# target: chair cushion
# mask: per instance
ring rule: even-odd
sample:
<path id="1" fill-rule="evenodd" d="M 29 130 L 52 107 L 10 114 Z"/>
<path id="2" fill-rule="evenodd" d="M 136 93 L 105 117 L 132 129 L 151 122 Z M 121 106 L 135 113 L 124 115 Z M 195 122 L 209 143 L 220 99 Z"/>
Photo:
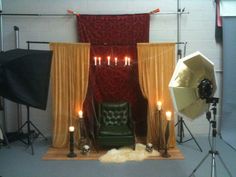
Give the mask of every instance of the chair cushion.
<path id="1" fill-rule="evenodd" d="M 99 133 L 100 135 L 115 136 L 121 136 L 132 135 L 133 133 L 128 126 L 102 126 L 100 129 Z"/>
<path id="2" fill-rule="evenodd" d="M 129 113 L 129 105 L 127 103 L 113 104 L 105 103 L 103 104 L 102 105 L 101 114 L 102 120 L 102 124 L 104 124 L 106 126 L 123 126 L 127 125 Z"/>

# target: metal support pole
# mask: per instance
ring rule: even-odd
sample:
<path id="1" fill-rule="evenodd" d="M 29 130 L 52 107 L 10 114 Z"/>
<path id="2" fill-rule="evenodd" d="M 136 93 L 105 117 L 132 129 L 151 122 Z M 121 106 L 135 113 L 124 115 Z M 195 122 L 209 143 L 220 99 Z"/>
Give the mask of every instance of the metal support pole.
<path id="1" fill-rule="evenodd" d="M 3 45 L 3 17 L 0 12 L 0 32 L 1 44 L 0 42 L 1 47 L 1 51 L 3 51 L 4 50 Z"/>
<path id="2" fill-rule="evenodd" d="M 18 130 L 22 125 L 22 108 L 20 104 L 16 104 L 17 106 L 17 125 L 18 127 L 17 126 Z M 20 42 L 19 37 L 19 27 L 15 26 L 14 25 L 15 37 L 15 48 L 18 49 L 19 47 L 19 42 L 20 44 L 19 40 Z"/>
<path id="3" fill-rule="evenodd" d="M 57 17 L 66 16 L 71 17 L 69 16 L 74 16 L 77 14 L 19 14 L 7 13 L 3 13 L 0 15 L 7 16 L 30 16 L 45 17 L 49 16 L 53 17 Z"/>
<path id="4" fill-rule="evenodd" d="M 177 0 L 177 13 L 178 11 L 177 16 L 177 43 L 180 42 L 180 38 L 181 36 L 180 35 L 181 31 L 180 27 L 181 29 L 181 15 L 180 11 L 181 13 L 180 4 L 180 0 Z M 178 43 L 177 46 L 177 50 L 179 56 L 179 53 L 180 47 Z"/>
<path id="5" fill-rule="evenodd" d="M 2 12 L 2 0 L 0 0 L 0 35 L 1 41 L 0 45 L 1 47 L 1 51 L 3 51 L 3 25 Z"/>
<path id="6" fill-rule="evenodd" d="M 190 141 L 190 140 L 194 140 L 194 141 L 198 147 L 201 152 L 202 152 L 202 150 L 200 146 L 191 132 L 185 123 L 182 117 L 181 116 L 177 116 L 177 123 L 174 125 L 177 126 L 177 135 L 179 138 L 179 142 L 178 140 L 176 141 L 180 144 Z M 184 12 L 184 8 L 182 11 L 180 1 L 182 0 L 177 0 L 177 43 L 176 41 L 177 47 L 177 61 L 183 57 L 185 57 L 186 53 L 186 48 L 187 42 L 182 43 L 180 42 L 181 38 L 181 16 Z M 190 139 L 183 141 L 184 136 L 184 128 L 186 128 L 189 133 L 191 137 Z M 181 44 L 185 45 L 183 46 L 184 50 L 182 55 L 182 51 L 180 47 L 180 43 Z"/>
<path id="7" fill-rule="evenodd" d="M 5 135 L 5 140 L 9 148 L 9 144 L 6 134 L 6 130 L 7 132 L 6 127 L 7 127 L 6 124 L 6 111 L 5 113 L 6 108 L 5 101 L 3 97 L 0 97 L 0 100 L 3 108 L 2 112 L 3 110 L 3 112 L 2 116 L 3 114 L 2 120 L 3 118 L 2 124 L 3 122 L 2 128 Z M 4 42 L 2 41 L 4 41 L 3 36 L 3 23 L 2 8 L 2 0 L 0 0 L 0 52 L 3 52 L 4 50 L 4 45 L 3 47 Z"/>
<path id="8" fill-rule="evenodd" d="M 180 45 L 178 44 L 180 41 L 180 15 L 181 14 L 177 13 L 177 63 L 178 61 L 182 56 L 182 53 L 180 49 Z M 182 133 L 184 133 L 182 124 L 179 124 L 181 125 L 177 127 L 177 131 L 179 138 L 180 136 L 180 141 L 182 141 Z M 177 11 L 178 13 L 180 8 L 180 4 L 179 0 L 177 0 Z M 179 116 L 177 116 L 178 121 L 177 122 L 181 121 L 180 119 L 182 118 Z"/>
<path id="9" fill-rule="evenodd" d="M 15 36 L 15 48 L 17 48 L 18 50 L 19 46 L 19 27 L 18 26 L 14 26 Z"/>

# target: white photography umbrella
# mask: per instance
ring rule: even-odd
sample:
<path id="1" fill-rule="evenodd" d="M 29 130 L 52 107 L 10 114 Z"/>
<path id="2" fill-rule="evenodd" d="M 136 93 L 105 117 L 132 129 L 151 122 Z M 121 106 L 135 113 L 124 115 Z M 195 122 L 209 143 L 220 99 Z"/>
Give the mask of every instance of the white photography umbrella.
<path id="1" fill-rule="evenodd" d="M 215 78 L 214 65 L 209 59 L 199 52 L 194 53 L 189 55 L 179 60 L 177 64 L 169 85 L 170 90 L 175 110 L 179 113 L 180 116 L 186 117 L 191 119 L 195 119 L 202 114 L 208 110 L 209 106 L 207 102 L 207 98 L 209 98 L 213 96 L 215 92 L 216 88 L 216 82 Z"/>

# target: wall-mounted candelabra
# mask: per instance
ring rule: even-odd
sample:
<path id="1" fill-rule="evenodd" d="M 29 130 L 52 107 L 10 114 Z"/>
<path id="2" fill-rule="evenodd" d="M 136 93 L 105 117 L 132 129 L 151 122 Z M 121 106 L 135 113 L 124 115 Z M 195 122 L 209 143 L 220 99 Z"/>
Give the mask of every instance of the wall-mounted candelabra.
<path id="1" fill-rule="evenodd" d="M 123 63 L 124 66 L 130 66 L 131 64 L 131 58 L 127 56 L 124 57 L 124 59 L 120 59 L 117 57 L 112 58 L 111 56 L 107 56 L 105 59 L 98 56 L 94 56 L 94 66 L 101 66 L 103 62 L 103 65 L 105 62 L 107 66 L 111 66 L 112 65 L 117 66 L 119 62 L 121 64 Z"/>

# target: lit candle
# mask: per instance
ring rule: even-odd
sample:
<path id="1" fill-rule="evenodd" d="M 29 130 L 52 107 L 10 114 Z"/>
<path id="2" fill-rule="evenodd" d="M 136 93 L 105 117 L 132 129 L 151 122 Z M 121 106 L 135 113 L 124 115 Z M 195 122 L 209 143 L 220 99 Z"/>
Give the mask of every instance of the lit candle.
<path id="1" fill-rule="evenodd" d="M 125 59 L 125 66 L 127 66 L 128 62 L 127 64 L 128 61 L 126 56 Z"/>
<path id="2" fill-rule="evenodd" d="M 162 108 L 162 102 L 160 101 L 157 102 L 157 108 L 159 112 Z"/>
<path id="3" fill-rule="evenodd" d="M 78 112 L 79 118 L 83 118 L 83 112 L 81 110 Z"/>
<path id="4" fill-rule="evenodd" d="M 107 59 L 108 65 L 110 65 L 110 56 L 108 56 Z"/>
<path id="5" fill-rule="evenodd" d="M 94 64 L 96 67 L 97 63 L 97 57 L 94 57 Z"/>
<path id="6" fill-rule="evenodd" d="M 101 65 L 101 57 L 98 57 L 98 64 Z"/>
<path id="7" fill-rule="evenodd" d="M 130 57 L 127 58 L 128 66 L 130 66 Z"/>
<path id="8" fill-rule="evenodd" d="M 69 132 L 74 132 L 74 126 L 70 126 L 69 128 Z"/>
<path id="9" fill-rule="evenodd" d="M 115 65 L 117 65 L 118 60 L 116 56 L 115 59 Z"/>
<path id="10" fill-rule="evenodd" d="M 167 111 L 166 114 L 166 119 L 167 121 L 171 121 L 171 117 L 172 113 L 169 111 Z"/>

